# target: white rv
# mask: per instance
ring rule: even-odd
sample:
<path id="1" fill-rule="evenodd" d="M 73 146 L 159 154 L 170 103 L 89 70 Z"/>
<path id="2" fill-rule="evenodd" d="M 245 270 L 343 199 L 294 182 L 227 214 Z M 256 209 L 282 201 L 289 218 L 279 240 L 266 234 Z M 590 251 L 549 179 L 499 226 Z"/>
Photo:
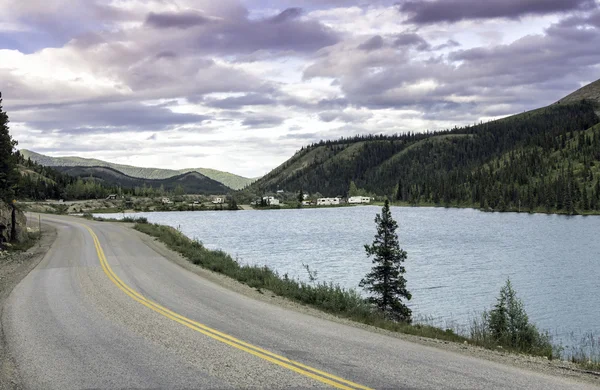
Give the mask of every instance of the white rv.
<path id="1" fill-rule="evenodd" d="M 348 203 L 351 204 L 362 204 L 369 203 L 371 202 L 371 198 L 369 197 L 353 196 L 348 199 Z"/>
<path id="2" fill-rule="evenodd" d="M 340 198 L 336 197 L 337 198 L 318 198 L 317 200 L 317 204 L 318 206 L 335 205 L 339 205 L 340 203 Z"/>

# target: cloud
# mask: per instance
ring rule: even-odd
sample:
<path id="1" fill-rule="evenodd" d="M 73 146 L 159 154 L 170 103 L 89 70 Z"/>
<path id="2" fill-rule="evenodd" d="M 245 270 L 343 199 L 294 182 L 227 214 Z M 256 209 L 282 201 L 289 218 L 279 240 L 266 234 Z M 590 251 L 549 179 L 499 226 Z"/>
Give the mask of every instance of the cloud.
<path id="1" fill-rule="evenodd" d="M 477 0 L 411 0 L 402 2 L 398 6 L 401 13 L 409 15 L 407 22 L 415 24 L 430 24 L 444 22 L 458 22 L 464 20 L 499 18 L 517 19 L 529 15 L 542 15 L 597 8 L 596 0 L 487 0 L 483 1 Z"/>
<path id="2" fill-rule="evenodd" d="M 149 13 L 145 22 L 147 26 L 161 29 L 166 28 L 174 28 L 185 29 L 205 24 L 211 21 L 199 12 L 187 11 L 178 13 L 172 12 L 155 13 L 153 12 Z"/>
<path id="3" fill-rule="evenodd" d="M 14 111 L 11 115 L 12 120 L 24 123 L 28 127 L 35 130 L 54 131 L 61 133 L 89 134 L 94 133 L 116 133 L 126 131 L 163 131 L 186 125 L 198 125 L 212 118 L 205 115 L 182 113 L 176 113 L 165 107 L 145 105 L 134 102 L 119 102 L 121 103 L 87 104 L 57 105 Z"/>
<path id="4" fill-rule="evenodd" d="M 358 49 L 366 51 L 370 51 L 379 49 L 383 47 L 384 43 L 383 39 L 380 35 L 376 35 L 366 41 L 358 46 Z"/>
<path id="5" fill-rule="evenodd" d="M 369 119 L 373 117 L 373 114 L 367 111 L 325 111 L 318 114 L 319 119 L 324 122 L 332 122 L 337 120 L 348 123 L 362 123 Z"/>
<path id="6" fill-rule="evenodd" d="M 277 15 L 269 19 L 270 22 L 275 23 L 283 23 L 293 19 L 295 19 L 301 16 L 302 12 L 302 8 L 288 8 Z"/>
<path id="7" fill-rule="evenodd" d="M 276 127 L 284 123 L 285 119 L 279 116 L 262 114 L 246 113 L 246 118 L 242 121 L 242 125 L 246 127 L 253 128 L 269 128 Z"/>
<path id="8" fill-rule="evenodd" d="M 393 43 L 395 47 L 399 47 L 414 46 L 418 50 L 422 51 L 430 49 L 431 45 L 422 37 L 415 33 L 402 33 L 396 35 Z"/>
<path id="9" fill-rule="evenodd" d="M 203 102 L 206 106 L 223 109 L 237 109 L 246 106 L 253 106 L 276 105 L 277 101 L 271 97 L 260 94 L 254 93 L 236 97 L 228 97 L 223 99 L 213 100 L 206 100 Z"/>

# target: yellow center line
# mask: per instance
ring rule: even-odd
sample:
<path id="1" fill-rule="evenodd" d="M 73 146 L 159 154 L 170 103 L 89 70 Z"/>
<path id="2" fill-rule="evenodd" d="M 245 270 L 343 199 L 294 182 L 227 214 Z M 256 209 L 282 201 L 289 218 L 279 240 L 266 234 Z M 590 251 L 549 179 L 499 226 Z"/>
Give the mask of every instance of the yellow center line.
<path id="1" fill-rule="evenodd" d="M 88 231 L 93 239 L 96 250 L 102 269 L 111 281 L 120 289 L 136 301 L 156 312 L 187 327 L 216 340 L 295 372 L 336 388 L 343 389 L 352 389 L 371 390 L 369 388 L 292 360 L 282 356 L 245 342 L 234 337 L 187 318 L 164 307 L 146 298 L 123 282 L 114 272 L 109 265 L 98 238 L 92 229 L 88 225 L 80 224 Z"/>

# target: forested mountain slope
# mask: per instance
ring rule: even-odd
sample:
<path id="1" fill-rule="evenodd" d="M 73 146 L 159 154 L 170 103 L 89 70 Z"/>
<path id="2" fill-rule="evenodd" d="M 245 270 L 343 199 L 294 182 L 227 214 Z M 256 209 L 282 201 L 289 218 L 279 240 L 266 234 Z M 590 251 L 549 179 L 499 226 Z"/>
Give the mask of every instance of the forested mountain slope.
<path id="1" fill-rule="evenodd" d="M 195 168 L 176 170 L 153 168 L 145 168 L 119 164 L 112 163 L 95 159 L 89 159 L 78 157 L 53 157 L 47 156 L 24 149 L 19 151 L 26 159 L 30 159 L 42 165 L 52 167 L 108 167 L 118 171 L 128 176 L 136 178 L 157 180 L 170 178 L 190 172 L 197 172 L 209 178 L 219 182 L 232 189 L 236 190 L 244 187 L 253 182 L 254 180 L 226 172 L 216 170 L 207 168 Z"/>
<path id="2" fill-rule="evenodd" d="M 429 134 L 411 134 L 392 136 L 371 136 L 322 142 L 304 148 L 286 162 L 250 186 L 249 192 L 259 193 L 281 189 L 288 191 L 318 192 L 327 196 L 346 195 L 351 181 L 368 192 L 415 204 L 463 205 L 500 210 L 519 209 L 523 210 L 573 212 L 600 208 L 600 127 L 597 113 L 599 106 L 596 100 L 578 100 L 576 96 L 592 97 L 598 83 L 594 83 L 558 104 L 488 123 Z"/>
<path id="3" fill-rule="evenodd" d="M 147 187 L 157 189 L 161 188 L 165 191 L 174 191 L 179 187 L 182 192 L 189 194 L 226 194 L 232 190 L 219 182 L 211 179 L 197 172 L 189 172 L 164 179 L 145 179 L 129 176 L 109 167 L 93 167 L 77 166 L 75 167 L 55 167 L 55 169 L 72 177 L 80 178 L 86 180 L 93 180 L 107 186 L 131 189 Z"/>

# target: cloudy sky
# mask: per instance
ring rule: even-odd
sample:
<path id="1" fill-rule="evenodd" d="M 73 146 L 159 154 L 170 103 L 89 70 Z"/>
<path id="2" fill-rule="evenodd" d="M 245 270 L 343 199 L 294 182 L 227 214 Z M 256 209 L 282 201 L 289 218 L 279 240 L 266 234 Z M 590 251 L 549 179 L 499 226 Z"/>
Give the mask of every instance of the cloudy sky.
<path id="1" fill-rule="evenodd" d="M 0 87 L 11 122 L 11 131 L 22 147 L 53 156 L 78 155 L 134 165 L 171 168 L 208 167 L 253 177 L 262 175 L 290 157 L 300 147 L 313 141 L 367 133 L 393 133 L 440 129 L 496 118 L 552 103 L 568 93 L 600 77 L 600 0 L 251 0 L 0 0 Z"/>

